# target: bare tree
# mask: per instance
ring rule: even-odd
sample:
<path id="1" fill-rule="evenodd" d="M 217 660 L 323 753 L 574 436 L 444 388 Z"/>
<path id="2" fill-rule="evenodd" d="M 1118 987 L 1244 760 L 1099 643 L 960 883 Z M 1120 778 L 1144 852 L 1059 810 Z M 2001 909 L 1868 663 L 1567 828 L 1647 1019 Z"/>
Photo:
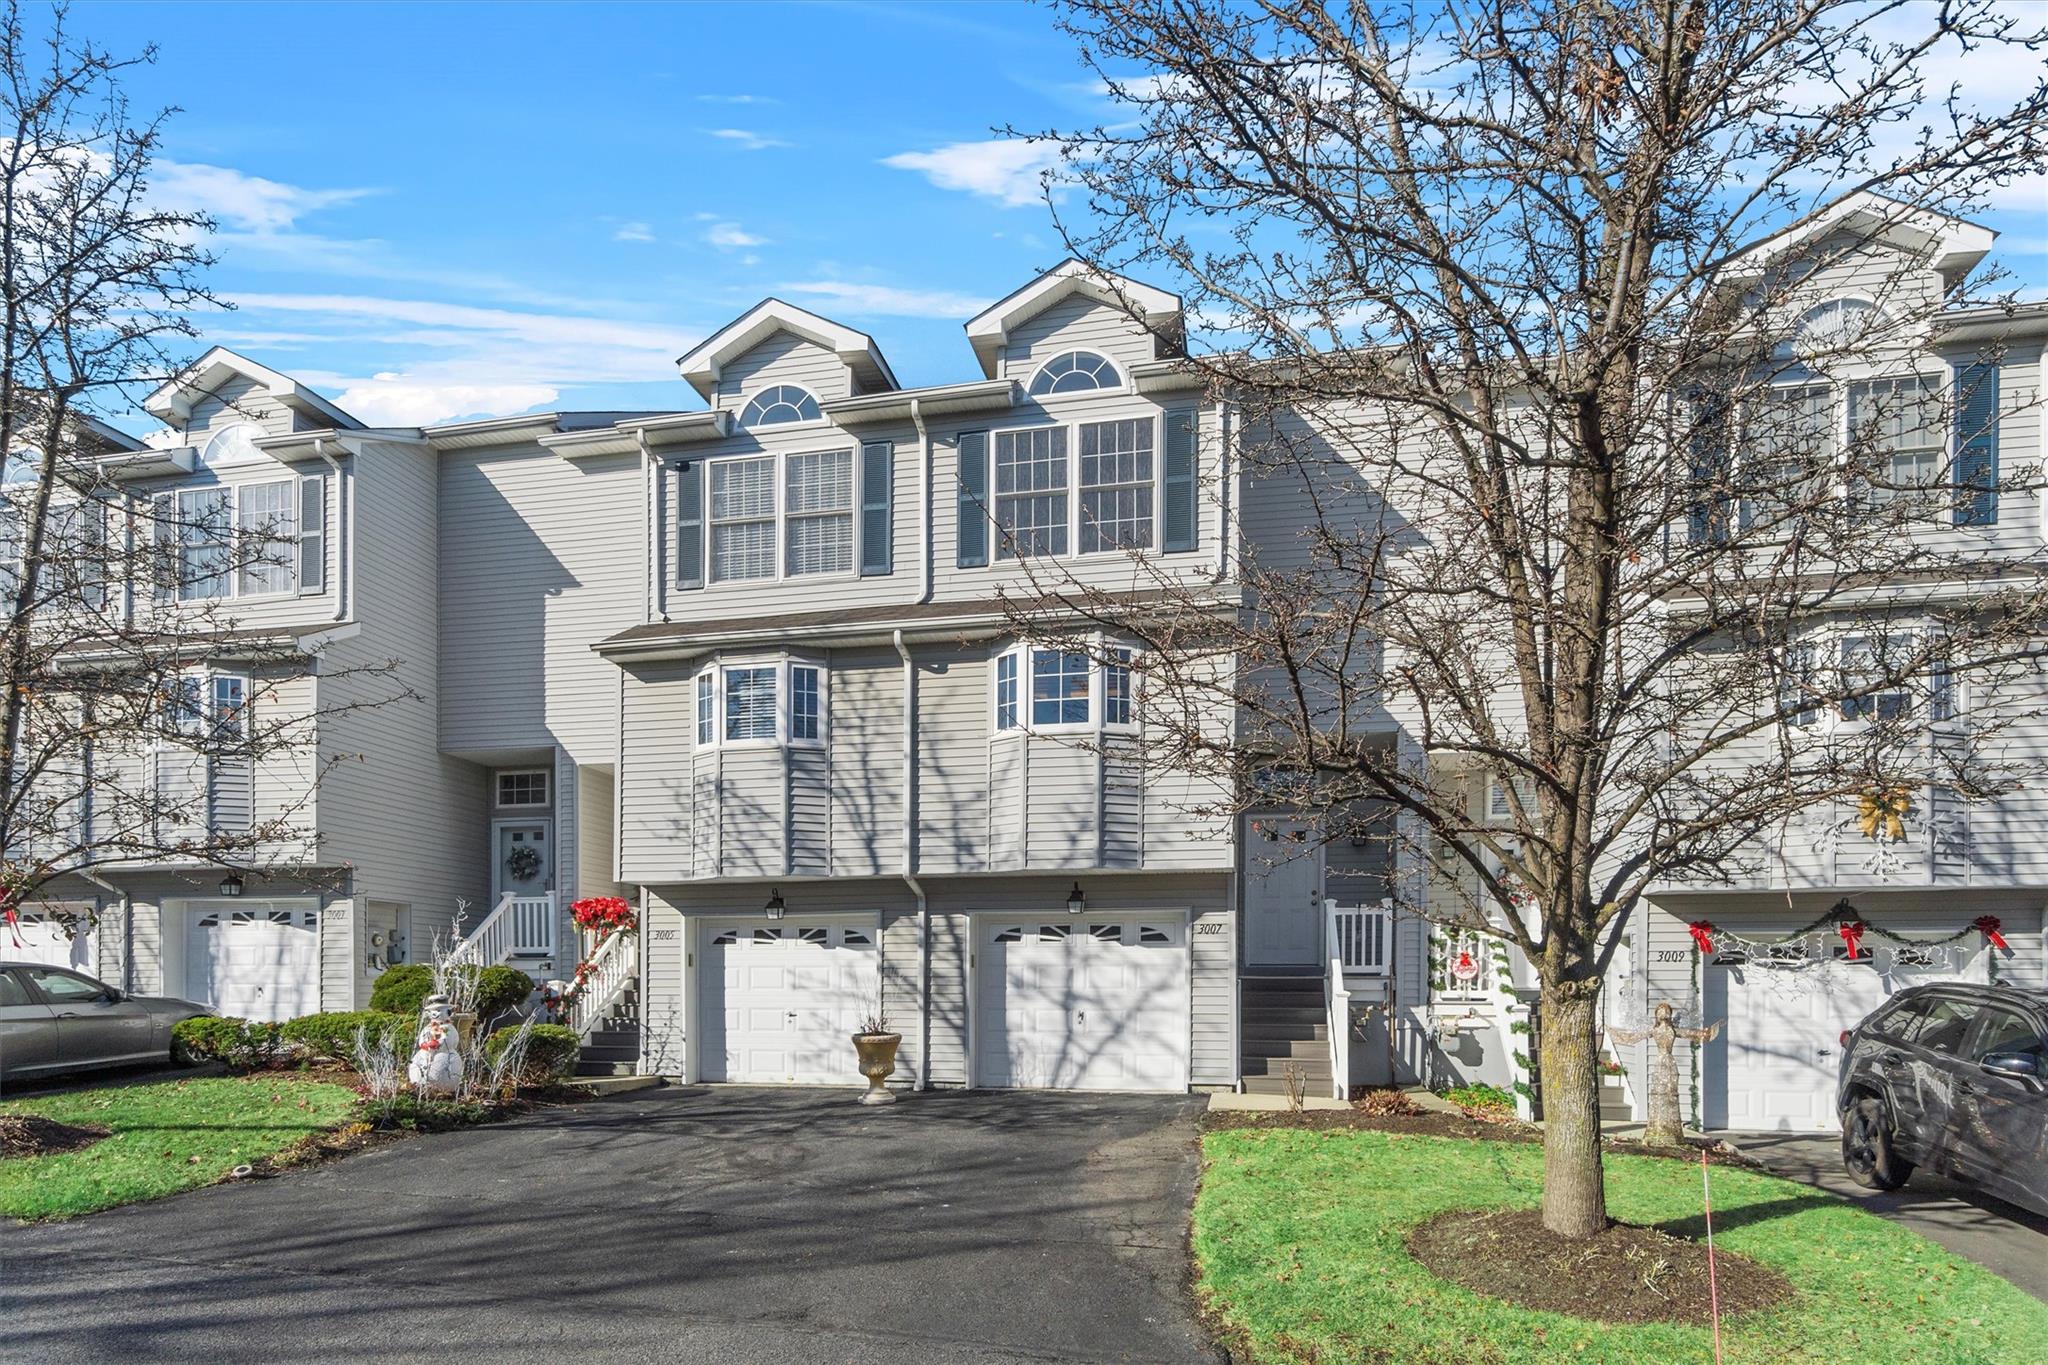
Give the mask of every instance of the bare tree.
<path id="1" fill-rule="evenodd" d="M 11 4 L 0 20 L 0 448 L 7 456 L 0 501 L 0 735 L 0 910 L 9 915 L 61 877 L 127 862 L 198 859 L 233 868 L 311 862 L 308 834 L 296 821 L 319 776 L 305 657 L 297 641 L 249 629 L 229 612 L 225 584 L 286 573 L 296 550 L 287 517 L 228 525 L 222 498 L 179 499 L 134 491 L 155 456 L 94 415 L 128 411 L 176 370 L 175 355 L 194 335 L 194 314 L 219 306 L 206 287 L 208 218 L 159 202 L 149 179 L 168 111 L 138 121 L 120 91 L 122 73 L 154 52 L 121 59 L 71 36 L 61 7 L 42 15 L 39 37 Z M 238 680 L 210 684 L 195 670 L 231 658 Z M 223 783 L 239 808 L 234 819 L 219 819 Z"/>
<path id="2" fill-rule="evenodd" d="M 1048 560 L 1033 565 L 1034 589 L 1139 646 L 1153 759 L 1210 775 L 1219 813 L 1287 806 L 1321 817 L 1327 838 L 1392 827 L 1401 904 L 1440 923 L 1511 940 L 1539 979 L 1547 1227 L 1577 1237 L 1604 1227 L 1594 1029 L 1601 980 L 1626 924 L 1655 886 L 1740 878 L 1788 821 L 1817 806 L 1936 785 L 1972 801 L 2014 791 L 2038 766 L 2000 738 L 2041 707 L 2034 669 L 2048 598 L 1985 511 L 2039 474 L 1973 461 L 1970 424 L 1994 420 L 1956 348 L 1989 362 L 2020 312 L 1964 251 L 1937 260 L 1943 224 L 2043 166 L 2048 92 L 1985 111 L 1925 75 L 1938 52 L 2038 67 L 2044 33 L 1979 0 L 1930 5 L 1799 0 L 1447 0 L 1425 5 L 1062 0 L 1062 21 L 1121 107 L 1114 124 L 1056 133 L 1079 203 L 1054 202 L 1075 255 L 1106 272 L 1166 274 L 1221 340 L 1191 359 L 1235 416 L 1231 497 L 1286 511 L 1298 532 L 1246 545 L 1232 581 L 1196 585 L 1134 554 L 1137 596 L 1089 590 Z M 1810 307 L 1850 272 L 1867 307 Z M 1061 629 L 1020 605 L 1023 629 Z"/>

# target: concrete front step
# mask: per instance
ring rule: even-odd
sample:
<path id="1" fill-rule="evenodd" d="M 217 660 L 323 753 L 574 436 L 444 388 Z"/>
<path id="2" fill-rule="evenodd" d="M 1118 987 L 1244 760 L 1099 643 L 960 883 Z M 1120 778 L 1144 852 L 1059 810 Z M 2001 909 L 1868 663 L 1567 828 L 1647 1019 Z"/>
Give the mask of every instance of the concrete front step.
<path id="1" fill-rule="evenodd" d="M 1311 1087 L 1319 1085 L 1326 1089 L 1332 1080 L 1329 1062 L 1326 1054 L 1321 1059 L 1276 1057 L 1248 1057 L 1241 1060 L 1240 1073 L 1247 1086 L 1255 1079 L 1284 1080 L 1290 1068 L 1299 1072 Z"/>
<path id="2" fill-rule="evenodd" d="M 576 1077 L 634 1076 L 637 1070 L 637 1058 L 622 1060 L 599 1060 L 591 1058 L 587 1054 L 576 1063 L 574 1073 Z"/>
<path id="3" fill-rule="evenodd" d="M 1245 1094 L 1256 1095 L 1284 1096 L 1288 1094 L 1287 1081 L 1283 1076 L 1246 1075 L 1243 1079 L 1243 1089 Z M 1300 1085 L 1305 1099 L 1331 1096 L 1332 1080 L 1325 1074 L 1321 1077 L 1306 1076 Z"/>
<path id="4" fill-rule="evenodd" d="M 1245 1038 L 1241 1044 L 1241 1057 L 1246 1060 L 1257 1058 L 1291 1058 L 1297 1060 L 1321 1060 L 1326 1066 L 1329 1058 L 1329 1043 L 1325 1031 L 1319 1028 L 1314 1038 Z"/>

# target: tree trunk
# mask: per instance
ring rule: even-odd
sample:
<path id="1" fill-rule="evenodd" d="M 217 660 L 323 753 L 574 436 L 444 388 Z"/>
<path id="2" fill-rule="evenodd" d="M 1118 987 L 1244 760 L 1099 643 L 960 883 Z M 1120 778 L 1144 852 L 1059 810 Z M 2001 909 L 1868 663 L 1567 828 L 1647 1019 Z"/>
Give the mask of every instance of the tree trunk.
<path id="1" fill-rule="evenodd" d="M 1541 1079 L 1544 1108 L 1544 1189 L 1542 1207 L 1544 1227 L 1563 1237 L 1591 1237 L 1607 1226 L 1600 1144 L 1598 1074 L 1595 1024 L 1599 985 L 1598 980 L 1545 985 L 1541 999 Z"/>

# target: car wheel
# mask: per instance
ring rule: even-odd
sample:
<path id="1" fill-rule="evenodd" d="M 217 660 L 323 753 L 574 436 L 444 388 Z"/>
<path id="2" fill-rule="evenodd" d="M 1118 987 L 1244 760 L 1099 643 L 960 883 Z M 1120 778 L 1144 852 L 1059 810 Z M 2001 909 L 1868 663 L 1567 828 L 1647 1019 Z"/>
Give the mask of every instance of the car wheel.
<path id="1" fill-rule="evenodd" d="M 1855 1100 L 1843 1116 L 1842 1152 L 1845 1171 L 1857 1183 L 1867 1188 L 1886 1191 L 1894 1190 L 1905 1184 L 1914 1166 L 1897 1152 L 1893 1123 L 1888 1108 L 1882 1099 L 1866 1096 Z"/>

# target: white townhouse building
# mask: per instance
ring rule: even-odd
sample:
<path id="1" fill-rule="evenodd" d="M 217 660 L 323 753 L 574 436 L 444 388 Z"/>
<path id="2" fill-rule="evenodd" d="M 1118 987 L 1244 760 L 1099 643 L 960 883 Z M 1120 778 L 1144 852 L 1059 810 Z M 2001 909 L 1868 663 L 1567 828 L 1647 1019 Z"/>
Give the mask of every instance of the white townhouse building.
<path id="1" fill-rule="evenodd" d="M 1244 432 L 1181 361 L 1185 322 L 1176 296 L 1067 262 L 967 323 L 973 368 L 962 382 L 904 389 L 872 337 L 773 298 L 724 326 L 679 362 L 703 407 L 674 413 L 546 413 L 412 430 L 370 430 L 285 375 L 216 349 L 150 401 L 184 444 L 116 456 L 139 496 L 286 502 L 306 546 L 291 575 L 236 603 L 244 627 L 299 640 L 304 667 L 244 685 L 258 707 L 319 694 L 323 666 L 393 658 L 414 698 L 320 722 L 318 753 L 341 756 L 311 795 L 307 842 L 230 902 L 209 865 L 112 867 L 61 895 L 98 913 L 92 954 L 107 979 L 265 1017 L 362 1006 L 377 970 L 449 930 L 457 903 L 475 956 L 566 977 L 579 954 L 565 909 L 576 896 L 620 893 L 638 905 L 641 931 L 607 961 L 578 1021 L 601 1032 L 601 1058 L 692 1081 L 855 1083 L 850 1034 L 877 1013 L 904 1036 L 898 1079 L 919 1086 L 1281 1090 L 1296 1070 L 1311 1089 L 1399 1080 L 1520 1079 L 1528 974 L 1503 950 L 1449 940 L 1387 906 L 1398 870 L 1386 838 L 1329 838 L 1283 811 L 1220 817 L 1216 792 L 1148 757 L 1143 709 L 1112 637 L 1085 653 L 1018 632 L 1019 602 L 1057 624 L 1053 587 L 1074 582 L 1139 598 L 1165 580 L 1236 610 L 1238 554 L 1283 555 L 1304 520 L 1299 491 L 1253 478 L 1231 457 Z M 1609 984 L 1620 1014 L 1666 998 L 1730 1023 L 1700 1057 L 1699 1116 L 1710 1126 L 1828 1127 L 1826 1041 L 1903 981 L 1992 970 L 1983 944 L 1785 979 L 1772 965 L 1694 951 L 1695 920 L 1754 937 L 1806 924 L 1846 897 L 1878 924 L 1946 933 L 1990 913 L 2001 923 L 2000 978 L 2041 981 L 2048 856 L 2036 792 L 1962 812 L 1930 790 L 1904 839 L 1876 861 L 1825 811 L 1760 853 L 1751 883 L 1658 890 Z M 2048 309 L 1952 318 L 1927 347 L 1931 377 L 1999 350 L 1993 460 L 2009 471 L 2040 461 L 2038 374 Z M 2039 499 L 2013 492 L 1957 534 L 2030 566 L 2048 549 Z M 1870 239 L 1867 250 L 1924 263 L 1931 289 L 1982 254 L 1982 232 L 1954 222 L 1935 233 Z M 1816 276 L 1817 307 L 1857 298 L 1855 270 Z M 301 773 L 255 773 L 253 801 L 289 786 Z M 1408 743 L 1400 717 L 1385 716 L 1384 743 Z M 1615 1116 L 1641 1102 L 1617 1080 Z M 1474 784 L 1475 813 L 1500 797 Z M 235 679 L 231 650 L 209 667 Z"/>

